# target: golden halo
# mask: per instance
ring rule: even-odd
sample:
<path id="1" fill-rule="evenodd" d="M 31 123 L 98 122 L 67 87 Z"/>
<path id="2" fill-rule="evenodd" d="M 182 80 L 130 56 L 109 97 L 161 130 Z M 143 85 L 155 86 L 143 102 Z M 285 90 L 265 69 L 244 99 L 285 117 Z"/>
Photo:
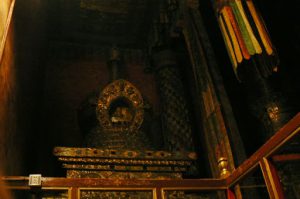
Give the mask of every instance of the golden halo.
<path id="1" fill-rule="evenodd" d="M 137 131 L 140 127 L 143 121 L 144 112 L 143 107 L 144 107 L 143 103 L 143 99 L 141 94 L 137 88 L 132 84 L 125 80 L 121 79 L 113 82 L 106 86 L 100 94 L 98 100 L 96 111 L 97 117 L 100 123 L 104 130 L 119 131 Z M 116 101 L 122 99 L 126 100 L 129 104 L 130 108 L 133 112 L 133 117 L 131 121 L 128 125 L 124 126 L 115 126 L 111 120 L 110 111 L 112 104 Z"/>

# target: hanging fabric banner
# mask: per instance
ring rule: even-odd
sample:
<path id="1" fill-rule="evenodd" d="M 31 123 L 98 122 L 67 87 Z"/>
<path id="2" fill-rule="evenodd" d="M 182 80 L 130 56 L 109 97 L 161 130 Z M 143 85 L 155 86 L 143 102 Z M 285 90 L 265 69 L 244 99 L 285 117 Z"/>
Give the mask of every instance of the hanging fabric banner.
<path id="1" fill-rule="evenodd" d="M 252 59 L 259 63 L 258 65 L 258 69 L 263 77 L 267 77 L 272 74 L 272 72 L 277 70 L 278 62 L 275 49 L 271 42 L 270 38 L 262 18 L 258 11 L 256 9 L 252 0 L 213 0 L 215 7 L 219 24 L 226 46 L 233 68 L 238 79 L 239 79 L 238 68 L 242 63 Z"/>

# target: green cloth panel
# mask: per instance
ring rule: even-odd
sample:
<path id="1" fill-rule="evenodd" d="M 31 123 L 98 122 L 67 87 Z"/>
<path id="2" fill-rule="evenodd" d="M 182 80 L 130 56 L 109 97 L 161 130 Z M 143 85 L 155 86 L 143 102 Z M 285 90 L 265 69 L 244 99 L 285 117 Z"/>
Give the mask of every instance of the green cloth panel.
<path id="1" fill-rule="evenodd" d="M 243 37 L 243 39 L 246 45 L 248 51 L 250 55 L 254 55 L 255 53 L 255 49 L 253 45 L 249 34 L 244 21 L 241 15 L 240 11 L 238 7 L 234 1 L 231 1 L 230 4 L 231 7 L 235 16 L 237 22 L 239 26 L 239 28 Z"/>
<path id="2" fill-rule="evenodd" d="M 265 52 L 265 48 L 263 46 L 264 46 L 260 36 L 256 25 L 250 12 L 248 7 L 246 3 L 246 1 L 242 1 L 242 3 L 244 10 L 246 16 L 248 20 L 254 34 L 257 39 L 257 40 L 262 48 L 262 52 Z"/>

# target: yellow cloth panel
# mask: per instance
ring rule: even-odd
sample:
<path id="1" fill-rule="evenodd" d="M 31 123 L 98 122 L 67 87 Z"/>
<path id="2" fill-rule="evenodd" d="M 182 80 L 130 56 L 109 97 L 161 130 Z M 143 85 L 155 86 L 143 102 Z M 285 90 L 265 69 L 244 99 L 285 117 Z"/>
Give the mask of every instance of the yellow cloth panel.
<path id="1" fill-rule="evenodd" d="M 260 20 L 258 15 L 256 11 L 253 3 L 252 0 L 248 1 L 246 1 L 251 14 L 258 30 L 259 34 L 261 38 L 266 51 L 268 55 L 272 55 L 273 53 L 273 49 L 267 33 L 264 27 L 264 26 Z"/>
<path id="2" fill-rule="evenodd" d="M 240 47 L 238 43 L 238 41 L 233 28 L 228 15 L 225 10 L 226 9 L 222 9 L 221 13 L 225 21 L 225 23 L 229 32 L 230 37 L 233 45 L 233 47 L 238 63 L 241 63 L 243 59 L 242 53 Z"/>

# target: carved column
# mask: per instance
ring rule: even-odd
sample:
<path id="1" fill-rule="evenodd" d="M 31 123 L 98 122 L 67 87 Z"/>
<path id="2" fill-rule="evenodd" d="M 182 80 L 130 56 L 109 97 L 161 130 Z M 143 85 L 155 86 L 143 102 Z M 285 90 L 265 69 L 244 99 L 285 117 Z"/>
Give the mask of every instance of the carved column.
<path id="1" fill-rule="evenodd" d="M 161 99 L 162 109 L 161 116 L 162 114 L 162 122 L 165 140 L 165 144 L 167 149 L 172 151 L 193 150 L 194 148 L 191 126 L 190 122 L 188 109 L 181 77 L 178 68 L 175 56 L 171 50 L 167 49 L 162 49 L 154 52 L 153 57 L 154 64 L 158 81 L 160 95 Z"/>

